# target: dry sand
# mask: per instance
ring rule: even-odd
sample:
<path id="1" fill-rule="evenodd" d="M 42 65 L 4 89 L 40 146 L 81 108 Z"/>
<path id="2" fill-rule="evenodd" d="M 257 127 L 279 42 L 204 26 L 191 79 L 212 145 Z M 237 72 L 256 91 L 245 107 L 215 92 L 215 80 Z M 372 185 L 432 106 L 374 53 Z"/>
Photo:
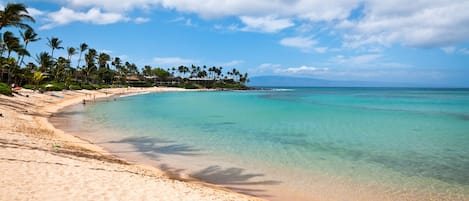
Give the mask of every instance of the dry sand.
<path id="1" fill-rule="evenodd" d="M 21 90 L 19 95 L 11 97 L 0 95 L 0 112 L 3 116 L 0 121 L 0 200 L 128 200 L 260 200 L 255 198 L 229 191 L 220 187 L 195 181 L 183 181 L 172 179 L 163 172 L 154 168 L 131 164 L 106 154 L 102 148 L 56 129 L 48 122 L 48 118 L 60 109 L 66 106 L 79 103 L 86 99 L 87 101 L 117 95 L 127 95 L 139 93 L 182 90 L 173 88 L 130 88 L 126 89 L 107 89 L 96 91 L 83 90 L 79 91 L 66 91 L 41 94 L 25 89 Z"/>

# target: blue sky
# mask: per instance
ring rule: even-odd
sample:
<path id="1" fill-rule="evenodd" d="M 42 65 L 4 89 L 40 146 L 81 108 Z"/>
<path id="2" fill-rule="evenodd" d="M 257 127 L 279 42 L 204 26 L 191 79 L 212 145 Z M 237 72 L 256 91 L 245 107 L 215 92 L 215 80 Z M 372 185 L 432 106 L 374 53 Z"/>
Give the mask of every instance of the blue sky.
<path id="1" fill-rule="evenodd" d="M 234 67 L 253 76 L 260 75 L 286 75 L 336 80 L 347 80 L 427 83 L 452 86 L 469 86 L 469 11 L 469 0 L 431 0 L 419 1 L 395 0 L 390 1 L 376 0 L 340 0 L 334 1 L 306 0 L 132 0 L 28 0 L 18 2 L 26 4 L 38 23 L 33 26 L 43 40 L 30 45 L 32 54 L 50 50 L 46 45 L 46 38 L 54 36 L 62 39 L 64 47 L 75 46 L 85 42 L 92 48 L 134 63 L 142 67 L 146 65 L 166 68 L 183 64 Z M 55 55 L 65 55 L 65 49 Z M 0 1 L 1 6 L 8 1 Z"/>

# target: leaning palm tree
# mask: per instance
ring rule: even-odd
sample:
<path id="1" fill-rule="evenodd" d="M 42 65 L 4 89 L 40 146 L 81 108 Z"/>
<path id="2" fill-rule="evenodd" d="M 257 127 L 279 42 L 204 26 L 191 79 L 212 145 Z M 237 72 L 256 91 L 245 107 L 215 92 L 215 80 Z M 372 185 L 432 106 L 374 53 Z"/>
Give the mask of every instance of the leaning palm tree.
<path id="1" fill-rule="evenodd" d="M 54 50 L 57 49 L 63 49 L 65 48 L 61 46 L 62 40 L 58 39 L 60 38 L 53 37 L 52 38 L 48 38 L 48 42 L 47 44 L 51 49 L 51 56 L 54 60 Z"/>
<path id="2" fill-rule="evenodd" d="M 88 45 L 86 43 L 82 43 L 80 46 L 80 53 L 77 64 L 77 70 L 80 66 L 81 58 L 82 57 L 82 53 L 88 49 Z"/>
<path id="3" fill-rule="evenodd" d="M 34 32 L 34 30 L 30 28 L 28 28 L 25 32 L 21 32 L 20 30 L 20 34 L 23 40 L 24 44 L 24 49 L 27 50 L 27 47 L 30 42 L 34 42 L 40 40 L 40 38 L 38 38 L 38 34 Z M 23 63 L 24 57 L 25 56 L 24 54 L 19 61 L 19 65 L 21 65 Z M 28 55 L 26 55 L 26 56 L 30 56 Z"/>
<path id="4" fill-rule="evenodd" d="M 17 61 L 19 61 L 21 62 L 18 62 L 18 66 L 22 65 L 23 61 L 23 58 L 26 56 L 30 57 L 31 56 L 29 52 L 25 47 L 19 46 L 17 50 L 16 51 L 18 58 L 17 56 Z"/>
<path id="5" fill-rule="evenodd" d="M 24 22 L 26 21 L 35 22 L 34 18 L 29 15 L 25 5 L 20 3 L 8 3 L 3 10 L 0 10 L 0 30 L 1 30 L 5 27 L 13 26 L 14 27 L 18 27 L 23 29 L 28 28 L 30 28 L 30 26 Z"/>

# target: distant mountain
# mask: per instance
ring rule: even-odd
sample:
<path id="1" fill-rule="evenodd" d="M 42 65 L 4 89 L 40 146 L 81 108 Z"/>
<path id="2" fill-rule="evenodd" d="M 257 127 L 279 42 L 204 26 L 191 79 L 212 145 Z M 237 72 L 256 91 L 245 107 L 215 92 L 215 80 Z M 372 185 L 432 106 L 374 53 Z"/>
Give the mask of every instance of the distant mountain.
<path id="1" fill-rule="evenodd" d="M 402 83 L 380 82 L 354 81 L 336 81 L 319 79 L 302 77 L 278 76 L 254 76 L 256 77 L 251 77 L 248 86 L 255 87 L 420 87 L 424 86 L 423 84 L 411 83 Z"/>

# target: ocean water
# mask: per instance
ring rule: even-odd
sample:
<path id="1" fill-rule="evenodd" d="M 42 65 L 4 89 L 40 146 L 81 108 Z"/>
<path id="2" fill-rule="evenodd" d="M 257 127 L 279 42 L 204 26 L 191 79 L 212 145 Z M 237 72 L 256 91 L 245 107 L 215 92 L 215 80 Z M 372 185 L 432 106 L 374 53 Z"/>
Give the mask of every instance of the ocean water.
<path id="1" fill-rule="evenodd" d="M 84 137 L 104 146 L 113 153 L 124 157 L 141 156 L 136 161 L 148 161 L 175 174 L 186 175 L 224 186 L 240 192 L 274 200 L 387 200 L 433 199 L 438 200 L 469 200 L 469 90 L 444 89 L 362 88 L 291 88 L 278 90 L 245 91 L 175 92 L 149 94 L 119 98 L 85 105 L 78 105 L 68 109 L 61 114 L 68 122 L 61 127 L 78 133 L 87 133 Z"/>

